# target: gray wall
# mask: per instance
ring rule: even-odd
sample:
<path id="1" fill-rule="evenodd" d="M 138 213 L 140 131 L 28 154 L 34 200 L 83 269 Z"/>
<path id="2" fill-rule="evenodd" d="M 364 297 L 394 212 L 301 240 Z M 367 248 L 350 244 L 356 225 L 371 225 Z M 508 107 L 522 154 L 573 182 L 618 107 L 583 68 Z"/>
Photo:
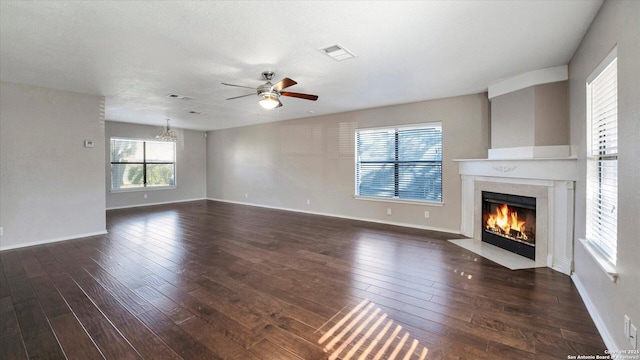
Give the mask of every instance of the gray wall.
<path id="1" fill-rule="evenodd" d="M 118 137 L 144 139 L 155 138 L 163 126 L 151 126 L 109 121 L 106 122 L 105 151 L 104 164 L 106 195 L 106 209 L 138 206 L 145 205 L 201 199 L 206 198 L 206 140 L 204 132 L 191 130 L 175 129 L 179 136 L 176 148 L 176 179 L 177 189 L 135 191 L 110 193 L 110 145 L 109 141 L 111 137 Z M 143 198 L 146 193 L 147 198 Z"/>
<path id="2" fill-rule="evenodd" d="M 0 237 L 0 249 L 4 249 L 51 241 L 87 236 L 105 232 L 104 149 L 104 97 L 2 82 L 0 88 L 0 224 L 4 229 L 4 236 Z M 95 148 L 84 148 L 84 140 L 93 140 Z"/>
<path id="3" fill-rule="evenodd" d="M 569 124 L 568 101 L 568 81 L 538 85 L 535 88 L 535 125 L 534 146 L 568 145 L 569 141 Z"/>
<path id="4" fill-rule="evenodd" d="M 618 194 L 618 251 L 617 270 L 620 276 L 616 284 L 609 280 L 579 242 L 575 240 L 575 276 L 586 292 L 585 302 L 590 302 L 597 312 L 597 316 L 606 329 L 605 337 L 610 336 L 618 349 L 629 349 L 630 345 L 623 335 L 623 315 L 628 314 L 636 327 L 640 329 L 640 273 L 638 265 L 640 258 L 640 238 L 637 225 L 640 215 L 640 142 L 640 1 L 606 1 L 592 24 L 569 65 L 571 146 L 577 150 L 580 176 L 576 186 L 575 238 L 585 238 L 586 162 L 586 79 L 613 47 L 618 44 L 618 119 L 619 123 Z"/>
<path id="5" fill-rule="evenodd" d="M 542 146 L 565 145 L 569 144 L 569 117 L 567 103 L 567 81 L 537 85 L 495 97 L 491 101 L 491 148 L 504 148 L 530 146 Z"/>
<path id="6" fill-rule="evenodd" d="M 429 101 L 295 120 L 209 132 L 207 150 L 207 194 L 209 198 L 303 211 L 458 232 L 460 228 L 461 187 L 457 164 L 451 159 L 460 158 L 486 158 L 489 139 L 488 98 L 484 93 L 438 100 Z M 443 206 L 432 206 L 359 200 L 354 199 L 354 129 L 361 128 L 432 122 L 443 122 Z M 392 216 L 386 215 L 386 208 L 392 208 Z M 424 210 L 430 211 L 430 219 L 424 217 Z"/>
<path id="7" fill-rule="evenodd" d="M 534 87 L 530 87 L 502 95 L 491 99 L 491 148 L 504 148 L 528 146 L 534 146 L 535 124 L 535 94 Z"/>

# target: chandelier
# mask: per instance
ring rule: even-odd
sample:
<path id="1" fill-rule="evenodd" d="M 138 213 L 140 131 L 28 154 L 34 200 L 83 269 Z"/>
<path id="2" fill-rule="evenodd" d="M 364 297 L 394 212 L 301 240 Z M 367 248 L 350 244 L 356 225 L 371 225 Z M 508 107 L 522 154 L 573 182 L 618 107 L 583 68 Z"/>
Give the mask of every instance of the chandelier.
<path id="1" fill-rule="evenodd" d="M 176 132 L 170 129 L 169 120 L 170 119 L 167 119 L 167 123 L 165 128 L 156 136 L 156 139 L 164 141 L 174 141 L 174 142 L 178 140 L 178 136 L 177 136 Z"/>

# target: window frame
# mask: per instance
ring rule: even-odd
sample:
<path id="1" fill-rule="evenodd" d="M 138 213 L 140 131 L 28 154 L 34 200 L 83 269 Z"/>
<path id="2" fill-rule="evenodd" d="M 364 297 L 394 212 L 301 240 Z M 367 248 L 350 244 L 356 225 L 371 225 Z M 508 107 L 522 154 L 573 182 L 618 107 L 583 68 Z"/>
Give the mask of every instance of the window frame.
<path id="1" fill-rule="evenodd" d="M 118 136 L 114 136 L 109 139 L 110 181 L 110 193 L 136 192 L 141 191 L 168 190 L 177 189 L 177 146 L 176 142 L 168 141 L 164 141 L 156 139 L 138 138 L 130 138 Z M 143 171 L 143 182 L 142 186 L 122 188 L 113 189 L 113 165 L 142 165 Z M 112 140 L 138 141 L 143 143 L 143 156 L 142 161 L 129 161 L 125 162 L 119 161 L 112 161 Z M 155 186 L 148 186 L 146 177 L 148 165 L 173 165 L 173 185 Z M 147 161 L 146 148 L 148 142 L 159 143 L 173 143 L 173 162 L 163 161 Z"/>
<path id="2" fill-rule="evenodd" d="M 444 151 L 442 122 L 428 122 L 426 123 L 384 126 L 367 128 L 357 128 L 354 133 L 354 181 L 354 199 L 370 201 L 410 204 L 415 204 L 431 206 L 444 206 L 443 180 L 444 176 L 444 160 L 443 153 Z M 439 163 L 440 169 L 440 201 L 412 199 L 410 198 L 402 198 L 398 197 L 399 177 L 399 166 L 398 162 L 402 162 L 398 158 L 398 132 L 403 131 L 417 129 L 432 128 L 439 127 L 441 136 L 440 141 L 440 159 Z M 358 151 L 358 133 L 364 131 L 384 131 L 394 131 L 395 152 L 393 161 L 394 165 L 394 197 L 387 197 L 367 195 L 359 195 L 358 168 L 360 162 Z M 423 161 L 426 162 L 434 162 L 432 161 Z"/>
<path id="3" fill-rule="evenodd" d="M 617 208 L 619 203 L 618 188 L 618 148 L 617 143 L 618 121 L 617 115 L 618 111 L 617 60 L 617 50 L 615 47 L 591 73 L 586 82 L 586 128 L 586 158 L 585 201 L 586 208 L 585 215 L 585 239 L 581 239 L 590 254 L 607 273 L 614 282 L 617 277 L 616 269 L 618 240 L 617 234 L 618 224 Z M 609 126 L 615 130 L 606 129 L 595 133 L 595 122 L 600 122 L 600 118 L 596 116 L 593 102 L 594 94 L 593 85 L 611 66 L 615 66 L 615 94 L 616 100 L 614 125 Z M 613 202 L 607 201 L 606 205 L 613 205 L 611 212 L 615 211 L 615 216 L 598 216 L 598 213 L 605 213 L 597 207 L 605 206 L 605 201 L 598 201 L 599 206 L 593 203 L 598 199 L 602 199 L 608 190 L 603 188 L 612 186 L 603 182 L 611 180 L 611 176 L 615 176 L 615 198 Z M 597 148 L 594 143 L 595 137 L 601 138 L 611 135 L 611 130 L 616 134 L 615 147 L 607 147 L 606 141 L 597 141 Z M 611 234 L 612 229 L 615 233 L 612 240 L 610 236 L 604 237 L 597 236 L 603 233 Z M 615 166 L 615 175 L 611 175 L 611 166 Z M 606 228 L 605 222 L 614 229 Z M 596 175 L 597 183 L 593 180 L 593 175 Z M 601 220 L 595 223 L 596 216 Z M 613 217 L 614 225 L 610 222 Z"/>

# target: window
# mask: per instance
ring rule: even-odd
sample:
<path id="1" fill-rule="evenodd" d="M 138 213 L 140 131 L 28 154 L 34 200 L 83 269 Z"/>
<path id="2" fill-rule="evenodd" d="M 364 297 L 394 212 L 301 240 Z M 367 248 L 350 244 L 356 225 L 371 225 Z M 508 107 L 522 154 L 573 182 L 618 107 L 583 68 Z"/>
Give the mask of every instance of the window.
<path id="1" fill-rule="evenodd" d="M 398 199 L 437 202 L 442 202 L 442 128 L 440 123 L 433 123 L 420 126 L 356 130 L 356 196 L 360 196 L 390 199 Z"/>
<path id="2" fill-rule="evenodd" d="M 125 190 L 175 187 L 175 159 L 176 147 L 174 142 L 112 138 L 111 143 L 111 191 Z"/>
<path id="3" fill-rule="evenodd" d="M 617 177 L 618 138 L 617 133 L 617 59 L 615 49 L 594 72 L 587 81 L 587 125 L 588 129 L 587 140 L 587 202 L 586 239 L 597 248 L 612 265 L 616 264 L 617 250 L 617 204 L 618 200 Z"/>

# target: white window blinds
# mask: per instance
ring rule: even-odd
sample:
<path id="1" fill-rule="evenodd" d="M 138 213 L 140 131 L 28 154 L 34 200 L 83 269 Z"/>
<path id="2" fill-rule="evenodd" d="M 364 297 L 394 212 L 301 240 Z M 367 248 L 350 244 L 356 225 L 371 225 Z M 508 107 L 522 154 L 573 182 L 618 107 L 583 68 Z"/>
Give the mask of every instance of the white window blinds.
<path id="1" fill-rule="evenodd" d="M 175 181 L 176 151 L 175 142 L 164 141 L 111 138 L 111 191 L 151 188 L 175 187 Z"/>
<path id="2" fill-rule="evenodd" d="M 374 129 L 360 130 L 356 131 L 356 195 L 394 199 L 403 199 L 442 202 L 442 129 L 440 123 L 435 123 L 417 127 Z"/>
<path id="3" fill-rule="evenodd" d="M 607 58 L 604 69 L 597 69 L 592 80 L 587 83 L 588 142 L 587 175 L 587 205 L 586 238 L 595 245 L 611 263 L 615 265 L 617 254 L 617 232 L 618 172 L 617 167 L 618 145 L 617 106 L 617 59 L 614 51 L 612 59 Z"/>

